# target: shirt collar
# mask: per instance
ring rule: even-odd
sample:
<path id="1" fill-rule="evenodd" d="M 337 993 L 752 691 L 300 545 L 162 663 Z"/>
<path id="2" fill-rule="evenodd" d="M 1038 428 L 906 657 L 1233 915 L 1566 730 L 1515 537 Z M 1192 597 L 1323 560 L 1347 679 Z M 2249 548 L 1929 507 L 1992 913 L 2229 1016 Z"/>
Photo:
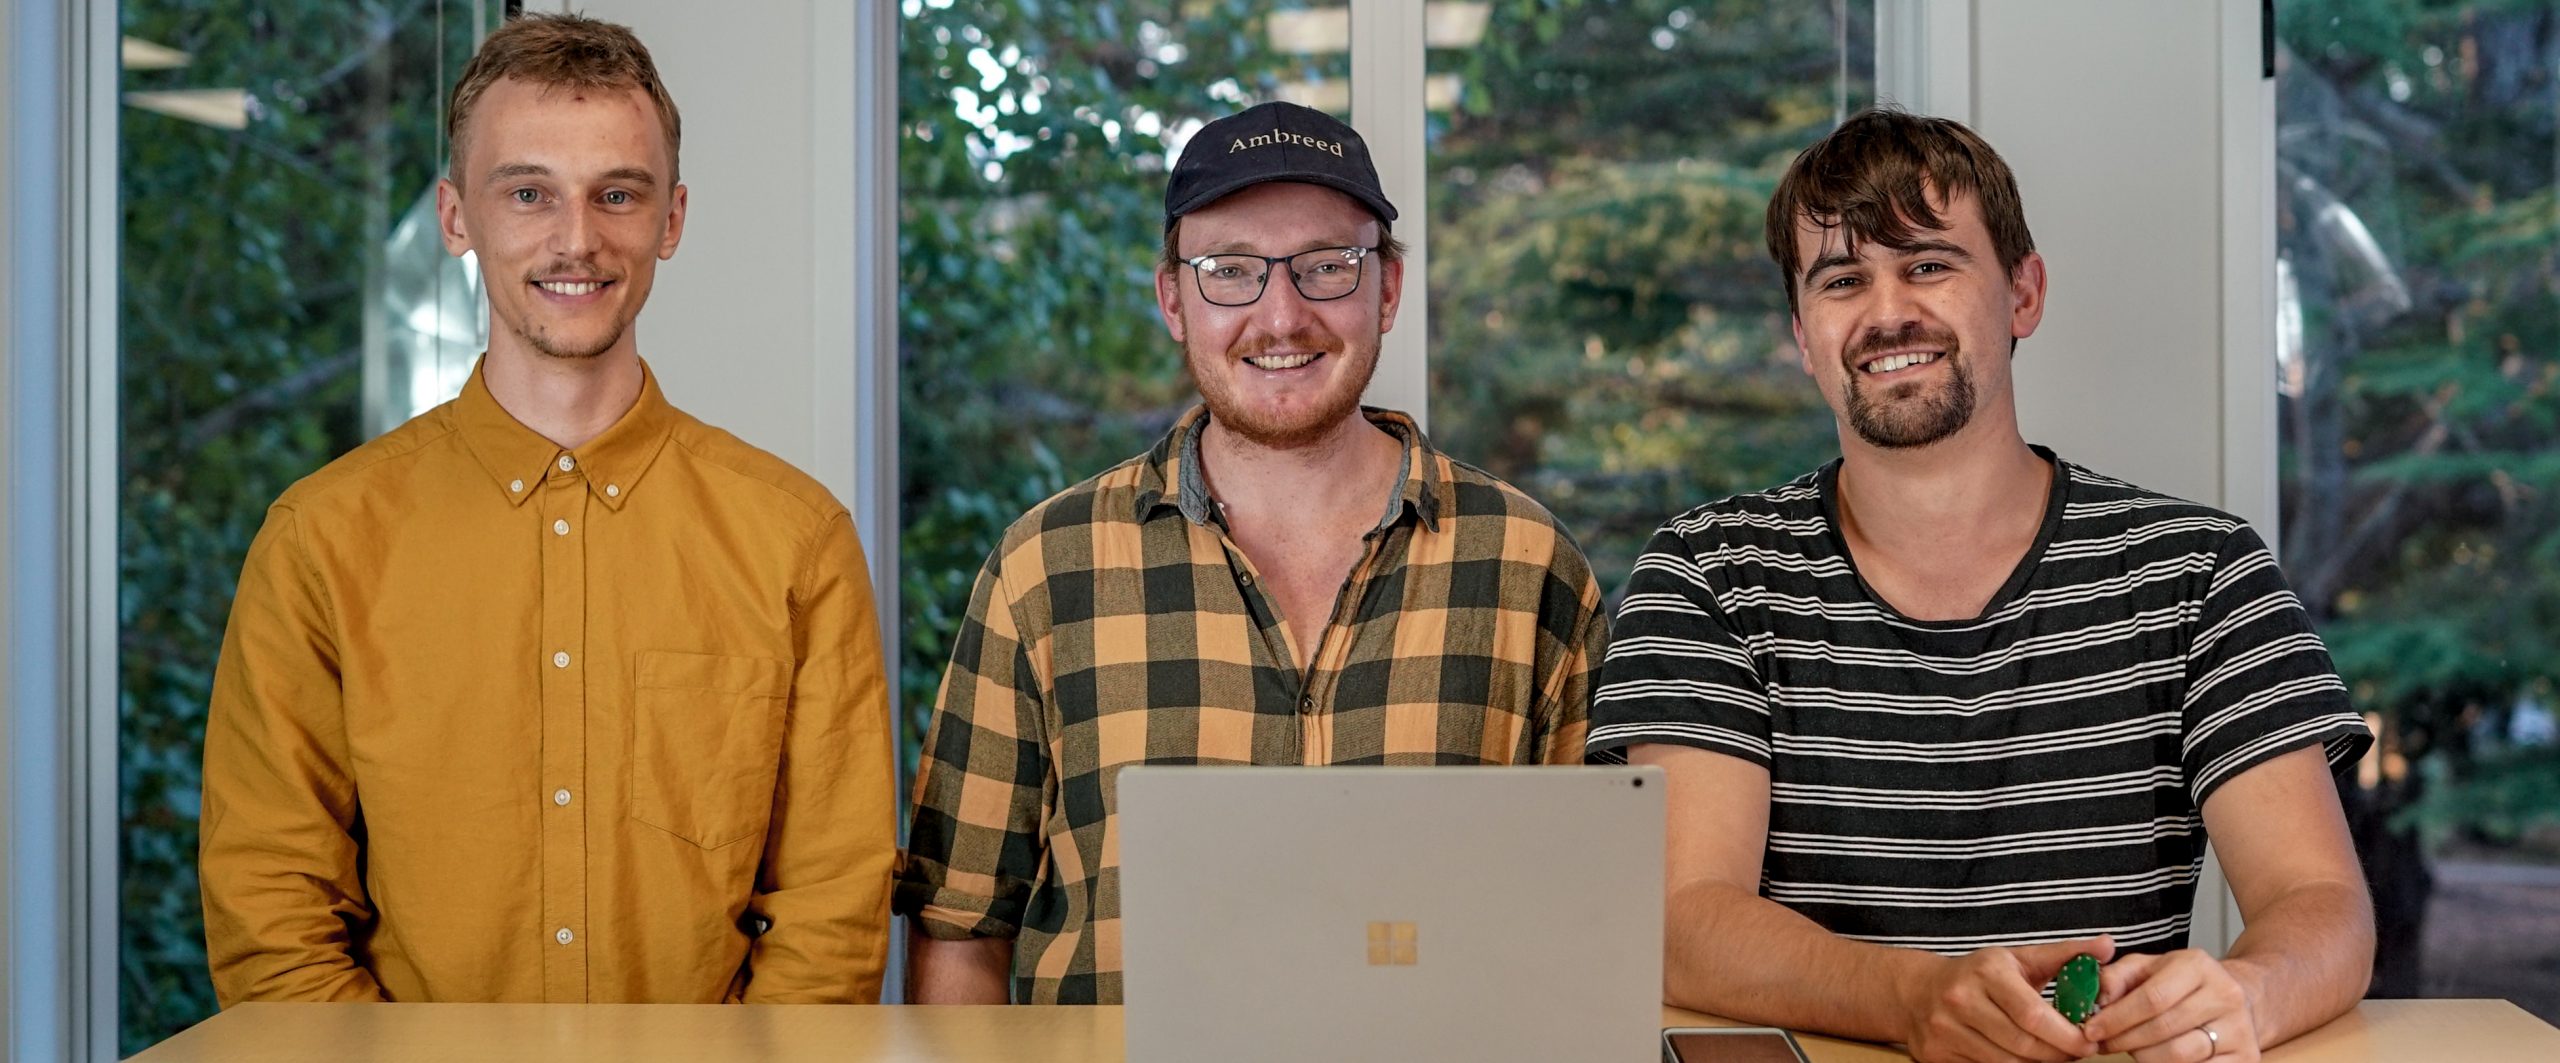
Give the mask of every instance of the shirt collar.
<path id="1" fill-rule="evenodd" d="M 677 417 L 643 360 L 641 393 L 632 407 L 602 434 L 576 449 L 561 448 L 516 420 L 495 399 L 485 384 L 485 358 L 474 370 L 456 404 L 460 435 L 509 504 L 523 504 L 550 475 L 582 474 L 593 497 L 617 511 L 630 499 L 672 432 Z"/>
<path id="2" fill-rule="evenodd" d="M 1216 503 L 1208 488 L 1200 456 L 1202 431 L 1210 419 L 1205 404 L 1193 407 L 1150 451 L 1139 481 L 1134 518 L 1143 523 L 1165 509 L 1176 511 L 1195 525 L 1207 524 L 1215 514 Z M 1383 532 L 1411 512 L 1427 530 L 1437 532 L 1452 494 L 1450 460 L 1436 452 L 1411 418 L 1401 412 L 1363 406 L 1362 414 L 1370 423 L 1398 439 L 1403 447 L 1398 488 L 1376 526 Z"/>

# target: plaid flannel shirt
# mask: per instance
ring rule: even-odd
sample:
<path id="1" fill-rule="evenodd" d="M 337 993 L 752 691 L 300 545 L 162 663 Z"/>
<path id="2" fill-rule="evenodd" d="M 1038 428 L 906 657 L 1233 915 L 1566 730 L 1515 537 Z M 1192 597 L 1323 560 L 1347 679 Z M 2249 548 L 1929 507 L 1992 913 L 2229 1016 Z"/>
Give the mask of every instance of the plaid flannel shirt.
<path id="1" fill-rule="evenodd" d="M 1015 938 L 1012 990 L 1016 1001 L 1118 1003 L 1121 990 L 1116 771 L 1134 763 L 1296 765 L 1581 763 L 1592 674 L 1605 650 L 1607 619 L 1585 556 L 1550 514 L 1515 488 L 1433 450 L 1408 417 L 1369 409 L 1367 419 L 1405 444 L 1400 488 L 1368 541 L 1304 675 L 1284 642 L 1283 621 L 1217 515 L 1199 466 L 1199 431 L 1207 414 L 1196 407 L 1152 450 L 1039 504 L 1010 528 L 978 577 L 917 771 L 910 843 L 895 890 L 895 908 L 935 939 Z"/>

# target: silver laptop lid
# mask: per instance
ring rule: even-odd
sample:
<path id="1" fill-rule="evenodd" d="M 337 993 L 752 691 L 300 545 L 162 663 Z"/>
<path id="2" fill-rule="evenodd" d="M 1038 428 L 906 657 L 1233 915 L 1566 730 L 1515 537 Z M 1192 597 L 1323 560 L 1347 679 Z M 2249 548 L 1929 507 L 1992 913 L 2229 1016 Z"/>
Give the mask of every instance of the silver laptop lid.
<path id="1" fill-rule="evenodd" d="M 1470 1063 L 1645 1062 L 1659 1058 L 1663 896 L 1664 785 L 1658 768 L 1590 767 L 1273 768 L 1133 766 L 1117 778 L 1127 1058 L 1132 1063 L 1466 1060 Z"/>

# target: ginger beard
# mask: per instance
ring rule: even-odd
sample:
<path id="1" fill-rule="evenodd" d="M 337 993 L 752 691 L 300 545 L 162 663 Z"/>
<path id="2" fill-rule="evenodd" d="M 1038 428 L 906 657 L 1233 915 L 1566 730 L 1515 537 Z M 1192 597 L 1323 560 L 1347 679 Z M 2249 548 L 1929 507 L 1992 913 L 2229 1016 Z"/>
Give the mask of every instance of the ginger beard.
<path id="1" fill-rule="evenodd" d="M 1290 449 L 1318 441 L 1347 418 L 1355 416 L 1377 364 L 1380 343 L 1377 337 L 1357 346 L 1318 326 L 1309 326 L 1285 336 L 1262 335 L 1244 339 L 1221 351 L 1209 351 L 1190 339 L 1184 342 L 1186 369 L 1215 422 L 1246 441 L 1270 449 Z M 1316 366 L 1339 362 L 1332 385 L 1315 395 L 1313 402 L 1286 412 L 1267 412 L 1250 404 L 1236 393 L 1234 374 L 1259 372 L 1243 362 L 1277 348 L 1324 351 Z M 1185 336 L 1197 335 L 1186 327 Z"/>
<path id="2" fill-rule="evenodd" d="M 1914 322 L 1891 334 L 1873 329 L 1843 355 L 1843 363 L 1848 375 L 1844 411 L 1852 429 L 1869 445 L 1887 449 L 1924 447 L 1954 435 L 1970 422 L 1976 403 L 1976 393 L 1956 335 L 1952 331 L 1924 328 Z M 1942 349 L 1948 378 L 1944 386 L 1933 391 L 1927 380 L 1897 382 L 1871 393 L 1858 363 L 1868 355 L 1916 346 Z"/>

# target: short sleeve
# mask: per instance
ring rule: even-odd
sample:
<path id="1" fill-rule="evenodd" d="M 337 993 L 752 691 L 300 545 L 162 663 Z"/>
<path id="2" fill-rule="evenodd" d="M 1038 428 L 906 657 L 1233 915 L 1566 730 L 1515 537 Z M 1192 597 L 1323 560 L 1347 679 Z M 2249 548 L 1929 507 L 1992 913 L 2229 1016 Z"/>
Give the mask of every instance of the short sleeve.
<path id="1" fill-rule="evenodd" d="M 1767 693 L 1754 660 L 1712 594 L 1709 577 L 1686 537 L 1672 526 L 1656 533 L 1634 566 L 1611 628 L 1612 634 L 1593 698 L 1587 754 L 1594 761 L 1620 761 L 1629 746 L 1658 743 L 1692 746 L 1728 754 L 1765 767 L 1771 762 L 1771 720 Z"/>
<path id="2" fill-rule="evenodd" d="M 2333 771 L 2354 764 L 2372 744 L 2372 733 L 2353 709 L 2328 652 L 2263 542 L 2245 525 L 2235 530 L 2221 546 L 2187 653 L 2182 760 L 2198 807 L 2222 784 L 2259 764 L 2315 743 L 2323 747 Z"/>

